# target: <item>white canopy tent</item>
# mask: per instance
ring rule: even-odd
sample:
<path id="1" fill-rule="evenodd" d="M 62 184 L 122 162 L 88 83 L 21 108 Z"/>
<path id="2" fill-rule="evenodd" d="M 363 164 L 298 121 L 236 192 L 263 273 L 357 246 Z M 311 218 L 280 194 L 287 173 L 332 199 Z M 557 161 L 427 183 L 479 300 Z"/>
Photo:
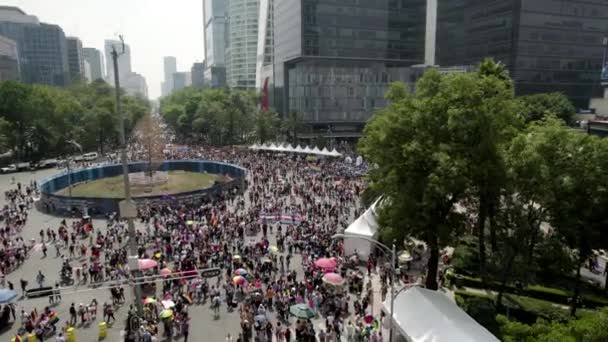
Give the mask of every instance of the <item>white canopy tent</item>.
<path id="1" fill-rule="evenodd" d="M 324 147 L 322 151 L 316 146 L 313 148 L 307 146 L 303 148 L 299 145 L 295 148 L 290 144 L 275 144 L 273 143 L 268 145 L 264 144 L 260 145 L 256 144 L 249 146 L 249 149 L 254 150 L 258 150 L 280 152 L 298 153 L 311 154 L 323 156 L 338 157 L 343 155 L 334 149 L 331 151 Z"/>
<path id="2" fill-rule="evenodd" d="M 369 238 L 374 238 L 379 226 L 377 219 L 376 209 L 380 199 L 378 199 L 359 217 L 352 223 L 349 226 L 343 233 L 347 236 L 344 241 L 344 245 L 345 255 L 350 255 L 357 253 L 360 259 L 366 261 L 372 252 L 374 247 L 371 242 L 358 237 Z"/>
<path id="3" fill-rule="evenodd" d="M 498 342 L 499 340 L 442 293 L 418 287 L 413 287 L 397 295 L 394 304 L 395 312 L 393 317 L 396 327 L 404 338 L 409 342 L 450 342 L 454 341 L 463 342 Z M 390 296 L 383 304 L 383 310 L 390 315 Z"/>

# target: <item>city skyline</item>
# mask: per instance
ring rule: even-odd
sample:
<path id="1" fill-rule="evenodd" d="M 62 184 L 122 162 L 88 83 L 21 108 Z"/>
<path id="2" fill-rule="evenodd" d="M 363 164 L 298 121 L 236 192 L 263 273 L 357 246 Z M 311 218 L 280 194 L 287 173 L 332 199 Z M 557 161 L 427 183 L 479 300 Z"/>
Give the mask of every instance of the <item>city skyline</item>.
<path id="1" fill-rule="evenodd" d="M 5 0 L 2 5 L 18 7 L 29 15 L 36 16 L 40 22 L 61 26 L 67 36 L 78 37 L 86 48 L 95 48 L 104 52 L 104 40 L 117 39 L 119 34 L 123 35 L 126 43 L 130 45 L 132 50 L 132 67 L 134 71 L 143 75 L 146 79 L 149 86 L 149 95 L 151 99 L 159 97 L 161 93 L 160 84 L 164 79 L 163 56 L 176 56 L 178 60 L 178 70 L 190 70 L 193 63 L 204 61 L 202 0 L 184 0 L 170 6 L 159 0 L 134 0 L 126 2 L 115 0 L 109 0 L 102 2 L 90 0 L 58 0 L 51 2 L 43 2 L 35 0 Z"/>

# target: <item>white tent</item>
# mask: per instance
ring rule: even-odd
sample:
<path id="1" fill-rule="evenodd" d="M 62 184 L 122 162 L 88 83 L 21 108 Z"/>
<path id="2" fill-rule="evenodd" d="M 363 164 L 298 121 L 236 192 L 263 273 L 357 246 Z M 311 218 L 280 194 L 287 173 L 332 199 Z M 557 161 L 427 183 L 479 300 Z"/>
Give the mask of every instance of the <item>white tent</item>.
<path id="1" fill-rule="evenodd" d="M 330 152 L 332 156 L 338 157 L 342 155 L 343 154 L 339 153 L 335 148 Z"/>
<path id="2" fill-rule="evenodd" d="M 249 149 L 256 150 L 260 149 L 259 148 L 258 144 L 256 143 L 253 144 L 253 145 L 249 147 Z"/>
<path id="3" fill-rule="evenodd" d="M 313 150 L 308 146 L 306 146 L 303 151 L 303 153 L 313 153 Z"/>
<path id="4" fill-rule="evenodd" d="M 377 219 L 376 209 L 380 199 L 378 199 L 359 217 L 352 223 L 349 226 L 343 233 L 347 235 L 344 241 L 344 249 L 347 256 L 357 253 L 361 260 L 367 260 L 373 249 L 373 243 L 358 237 L 369 238 L 374 238 L 379 226 Z"/>
<path id="5" fill-rule="evenodd" d="M 294 152 L 299 153 L 301 153 L 305 150 L 299 145 L 297 145 L 297 146 L 294 151 Z"/>
<path id="6" fill-rule="evenodd" d="M 312 153 L 315 154 L 320 154 L 321 150 L 318 150 L 320 149 L 316 146 L 312 149 Z"/>
<path id="7" fill-rule="evenodd" d="M 500 341 L 442 293 L 418 287 L 413 287 L 396 296 L 394 304 L 395 313 L 393 318 L 397 328 L 408 342 L 450 342 L 454 341 L 463 342 L 496 342 Z M 390 315 L 390 297 L 383 304 L 383 310 Z"/>
<path id="8" fill-rule="evenodd" d="M 325 147 L 321 150 L 321 154 L 328 156 L 330 155 L 330 151 Z"/>

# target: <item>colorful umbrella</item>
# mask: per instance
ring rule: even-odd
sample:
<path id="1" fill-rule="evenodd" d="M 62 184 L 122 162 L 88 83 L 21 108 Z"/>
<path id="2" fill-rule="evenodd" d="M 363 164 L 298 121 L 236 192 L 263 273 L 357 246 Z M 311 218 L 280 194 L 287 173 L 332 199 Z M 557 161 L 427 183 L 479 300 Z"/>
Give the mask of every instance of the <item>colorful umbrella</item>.
<path id="1" fill-rule="evenodd" d="M 195 222 L 193 220 L 189 220 L 185 223 L 188 225 L 193 225 Z"/>
<path id="2" fill-rule="evenodd" d="M 17 293 L 14 291 L 9 289 L 3 288 L 4 289 L 0 289 L 0 304 L 3 304 L 8 303 L 15 299 L 17 297 Z"/>
<path id="3" fill-rule="evenodd" d="M 173 317 L 173 311 L 171 310 L 166 309 L 166 310 L 161 311 L 160 316 L 159 314 L 160 318 L 165 319 Z"/>
<path id="4" fill-rule="evenodd" d="M 236 270 L 235 270 L 234 274 L 239 276 L 243 276 L 243 277 L 247 276 L 248 273 L 247 270 L 243 269 L 244 268 L 240 268 Z"/>
<path id="5" fill-rule="evenodd" d="M 271 254 L 275 254 L 279 252 L 279 251 L 278 247 L 274 246 L 270 246 L 269 249 L 268 249 Z"/>
<path id="6" fill-rule="evenodd" d="M 165 309 L 170 309 L 174 307 L 175 307 L 176 304 L 171 300 L 163 300 L 165 301 L 161 301 L 161 303 Z"/>
<path id="7" fill-rule="evenodd" d="M 246 279 L 244 277 L 240 276 L 236 276 L 234 277 L 233 278 L 233 283 L 237 285 L 242 285 L 246 283 Z"/>
<path id="8" fill-rule="evenodd" d="M 167 267 L 164 268 L 160 270 L 160 275 L 163 276 L 167 276 L 171 274 L 173 272 Z"/>
<path id="9" fill-rule="evenodd" d="M 157 303 L 157 300 L 155 298 L 151 297 L 146 297 L 144 300 L 144 304 L 152 304 Z"/>
<path id="10" fill-rule="evenodd" d="M 291 314 L 298 318 L 309 319 L 313 318 L 315 316 L 311 309 L 305 304 L 298 304 L 291 306 L 289 310 Z"/>
<path id="11" fill-rule="evenodd" d="M 155 260 L 149 259 L 139 259 L 138 262 L 138 266 L 140 270 L 145 270 L 153 268 L 157 266 L 157 262 Z"/>
<path id="12" fill-rule="evenodd" d="M 315 265 L 320 268 L 327 269 L 335 269 L 335 268 L 337 264 L 335 260 L 334 259 L 326 258 L 321 258 L 315 261 Z"/>
<path id="13" fill-rule="evenodd" d="M 322 280 L 324 283 L 329 284 L 335 286 L 339 286 L 343 285 L 345 281 L 342 276 L 336 273 L 327 273 L 323 276 Z"/>

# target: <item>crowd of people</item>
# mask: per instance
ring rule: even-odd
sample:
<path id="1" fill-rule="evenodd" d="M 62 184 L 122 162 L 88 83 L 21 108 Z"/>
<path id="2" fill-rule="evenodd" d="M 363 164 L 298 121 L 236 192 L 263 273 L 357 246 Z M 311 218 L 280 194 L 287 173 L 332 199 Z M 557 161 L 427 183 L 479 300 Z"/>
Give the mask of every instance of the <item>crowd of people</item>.
<path id="1" fill-rule="evenodd" d="M 105 227 L 95 227 L 89 217 L 62 221 L 59 226 L 40 231 L 40 245 L 53 245 L 62 262 L 59 268 L 61 284 L 56 284 L 57 289 L 75 285 L 110 284 L 110 299 L 102 305 L 104 320 L 114 324 L 114 311 L 124 305 L 124 289 L 129 282 L 143 282 L 141 299 L 144 309 L 136 327 L 132 326 L 132 317 L 139 316 L 134 306 L 130 306 L 125 330 L 136 331 L 142 341 L 154 341 L 163 336 L 188 338 L 190 327 L 189 306 L 205 304 L 210 306 L 220 320 L 222 311 L 238 311 L 242 330 L 229 333 L 225 341 L 340 341 L 341 336 L 350 341 L 383 341 L 382 328 L 387 323 L 375 303 L 371 274 L 378 275 L 383 298 L 392 279 L 386 263 L 380 255 L 371 257 L 367 265 L 368 272 L 344 256 L 342 242 L 331 237 L 342 230 L 364 210 L 359 199 L 365 187 L 361 174 L 367 166 L 344 162 L 344 158 L 317 159 L 300 155 L 282 155 L 231 148 L 192 147 L 169 152 L 167 159 L 207 159 L 233 163 L 246 167 L 248 189 L 244 194 L 230 193 L 192 205 L 182 205 L 170 202 L 138 208 L 136 240 L 139 260 L 150 260 L 150 265 L 136 281 L 130 272 L 126 246 L 128 231 L 126 222 L 113 215 L 108 215 Z M 11 223 L 2 237 L 24 225 L 27 216 L 28 198 L 20 190 L 6 195 L 16 199 L 2 213 Z M 72 305 L 63 331 L 75 324 L 83 325 L 97 316 L 97 300 L 89 305 Z M 200 269 L 218 268 L 222 271 L 216 278 L 200 278 Z M 337 274 L 345 280 L 340 285 L 323 282 L 327 273 Z M 314 262 L 323 257 L 336 263 L 330 267 L 320 267 Z M 131 150 L 131 157 L 137 159 L 138 153 Z M 48 302 L 56 299 L 52 291 Z M 11 266 L 2 261 L 1 268 Z M 7 244 L 18 246 L 17 240 Z"/>

